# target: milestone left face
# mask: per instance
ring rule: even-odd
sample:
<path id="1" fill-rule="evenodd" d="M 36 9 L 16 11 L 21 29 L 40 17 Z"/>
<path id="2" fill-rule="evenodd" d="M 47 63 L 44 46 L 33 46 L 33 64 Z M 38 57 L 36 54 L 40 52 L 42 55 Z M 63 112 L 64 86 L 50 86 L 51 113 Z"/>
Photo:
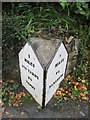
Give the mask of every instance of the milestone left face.
<path id="1" fill-rule="evenodd" d="M 43 69 L 38 60 L 37 57 L 34 52 L 31 46 L 31 44 L 30 46 L 27 42 L 26 44 L 22 50 L 20 51 L 19 56 L 19 62 L 20 70 L 21 80 L 23 85 L 30 93 L 38 103 L 42 106 L 43 92 Z"/>

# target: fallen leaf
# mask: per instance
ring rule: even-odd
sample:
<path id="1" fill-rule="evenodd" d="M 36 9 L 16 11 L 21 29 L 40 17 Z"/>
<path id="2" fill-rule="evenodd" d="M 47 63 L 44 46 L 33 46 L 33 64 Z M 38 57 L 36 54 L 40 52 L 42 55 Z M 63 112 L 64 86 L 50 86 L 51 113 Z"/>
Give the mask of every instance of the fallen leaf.
<path id="1" fill-rule="evenodd" d="M 68 91 L 65 92 L 68 93 Z"/>
<path id="2" fill-rule="evenodd" d="M 73 77 L 69 75 L 65 78 L 66 81 L 70 81 L 68 80 L 72 81 L 73 79 Z"/>
<path id="3" fill-rule="evenodd" d="M 14 83 L 14 80 L 11 80 L 10 83 Z"/>
<path id="4" fill-rule="evenodd" d="M 2 102 L 1 104 L 3 107 L 4 103 L 4 102 Z"/>
<path id="5" fill-rule="evenodd" d="M 57 91 L 56 94 L 57 95 L 61 95 L 61 91 Z"/>
<path id="6" fill-rule="evenodd" d="M 12 104 L 9 104 L 9 106 L 12 106 Z"/>
<path id="7" fill-rule="evenodd" d="M 9 115 L 10 113 L 6 111 L 6 113 L 5 111 L 6 115 Z"/>
<path id="8" fill-rule="evenodd" d="M 74 67 L 73 70 L 76 70 L 76 67 Z"/>
<path id="9" fill-rule="evenodd" d="M 64 87 L 64 89 L 65 91 L 68 87 L 66 84 Z"/>
<path id="10" fill-rule="evenodd" d="M 76 86 L 73 87 L 75 88 L 73 89 L 78 90 Z"/>
<path id="11" fill-rule="evenodd" d="M 2 113 L 6 112 L 5 111 L 5 108 L 2 108 Z"/>
<path id="12" fill-rule="evenodd" d="M 84 96 L 80 99 L 84 100 L 88 100 L 89 99 L 85 96 Z"/>
<path id="13" fill-rule="evenodd" d="M 35 32 L 37 34 L 41 34 L 42 33 L 40 29 L 39 31 Z"/>
<path id="14" fill-rule="evenodd" d="M 86 86 L 82 85 L 79 89 L 80 90 L 87 90 Z"/>
<path id="15" fill-rule="evenodd" d="M 63 88 L 59 88 L 60 91 L 64 92 L 64 89 Z"/>
<path id="16" fill-rule="evenodd" d="M 66 94 L 64 93 L 62 93 L 62 96 L 66 96 Z"/>
<path id="17" fill-rule="evenodd" d="M 69 38 L 65 37 L 65 41 L 68 43 L 70 43 L 73 39 L 75 37 L 71 36 Z"/>
<path id="18" fill-rule="evenodd" d="M 83 93 L 78 94 L 81 96 L 85 96 L 85 94 Z"/>
<path id="19" fill-rule="evenodd" d="M 68 93 L 68 96 L 71 96 L 71 93 Z"/>
<path id="20" fill-rule="evenodd" d="M 74 97 L 73 96 L 73 100 L 76 100 L 78 98 Z"/>
<path id="21" fill-rule="evenodd" d="M 79 82 L 76 82 L 74 83 L 76 87 L 77 86 L 79 85 Z"/>
<path id="22" fill-rule="evenodd" d="M 64 100 L 67 100 L 67 97 L 64 97 Z"/>
<path id="23" fill-rule="evenodd" d="M 85 83 L 85 80 L 82 80 L 82 83 Z"/>

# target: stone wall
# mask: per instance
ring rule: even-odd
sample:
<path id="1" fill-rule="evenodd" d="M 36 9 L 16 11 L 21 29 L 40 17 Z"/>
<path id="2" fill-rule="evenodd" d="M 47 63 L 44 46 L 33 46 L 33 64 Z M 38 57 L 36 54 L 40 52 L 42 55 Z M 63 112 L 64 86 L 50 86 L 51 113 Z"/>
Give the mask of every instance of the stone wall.
<path id="1" fill-rule="evenodd" d="M 69 54 L 69 58 L 68 61 L 66 74 L 70 73 L 71 69 L 75 67 L 76 66 L 77 58 L 78 60 L 79 49 L 79 45 L 80 39 L 74 39 L 69 43 L 65 43 L 65 45 L 67 49 Z"/>

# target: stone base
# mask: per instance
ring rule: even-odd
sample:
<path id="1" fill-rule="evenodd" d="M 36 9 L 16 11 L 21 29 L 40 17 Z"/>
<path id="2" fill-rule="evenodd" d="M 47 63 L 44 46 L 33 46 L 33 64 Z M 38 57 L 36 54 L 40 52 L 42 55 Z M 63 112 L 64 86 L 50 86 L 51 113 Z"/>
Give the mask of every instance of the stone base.
<path id="1" fill-rule="evenodd" d="M 67 50 L 69 55 L 68 62 L 67 66 L 66 75 L 69 74 L 72 68 L 75 67 L 77 59 L 79 47 L 79 41 L 81 40 L 77 39 L 71 39 L 73 40 L 69 43 L 68 44 L 65 40 L 59 39 L 54 39 L 48 40 L 40 38 L 29 38 L 28 42 L 31 44 L 32 44 L 32 46 L 42 66 L 45 67 L 50 64 L 50 62 L 53 58 L 61 42 L 62 41 L 63 41 Z"/>

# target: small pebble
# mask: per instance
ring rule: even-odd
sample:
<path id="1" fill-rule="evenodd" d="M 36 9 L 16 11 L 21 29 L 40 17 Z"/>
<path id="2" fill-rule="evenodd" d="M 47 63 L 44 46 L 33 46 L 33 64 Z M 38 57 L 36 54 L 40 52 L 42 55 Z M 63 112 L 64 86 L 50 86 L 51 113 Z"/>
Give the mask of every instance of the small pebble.
<path id="1" fill-rule="evenodd" d="M 54 105 L 56 106 L 58 104 L 55 103 Z"/>
<path id="2" fill-rule="evenodd" d="M 38 106 L 38 109 L 42 109 L 42 107 L 40 106 Z"/>
<path id="3" fill-rule="evenodd" d="M 13 117 L 13 115 L 10 115 L 10 117 Z"/>
<path id="4" fill-rule="evenodd" d="M 25 112 L 20 113 L 23 115 L 24 113 Z"/>

